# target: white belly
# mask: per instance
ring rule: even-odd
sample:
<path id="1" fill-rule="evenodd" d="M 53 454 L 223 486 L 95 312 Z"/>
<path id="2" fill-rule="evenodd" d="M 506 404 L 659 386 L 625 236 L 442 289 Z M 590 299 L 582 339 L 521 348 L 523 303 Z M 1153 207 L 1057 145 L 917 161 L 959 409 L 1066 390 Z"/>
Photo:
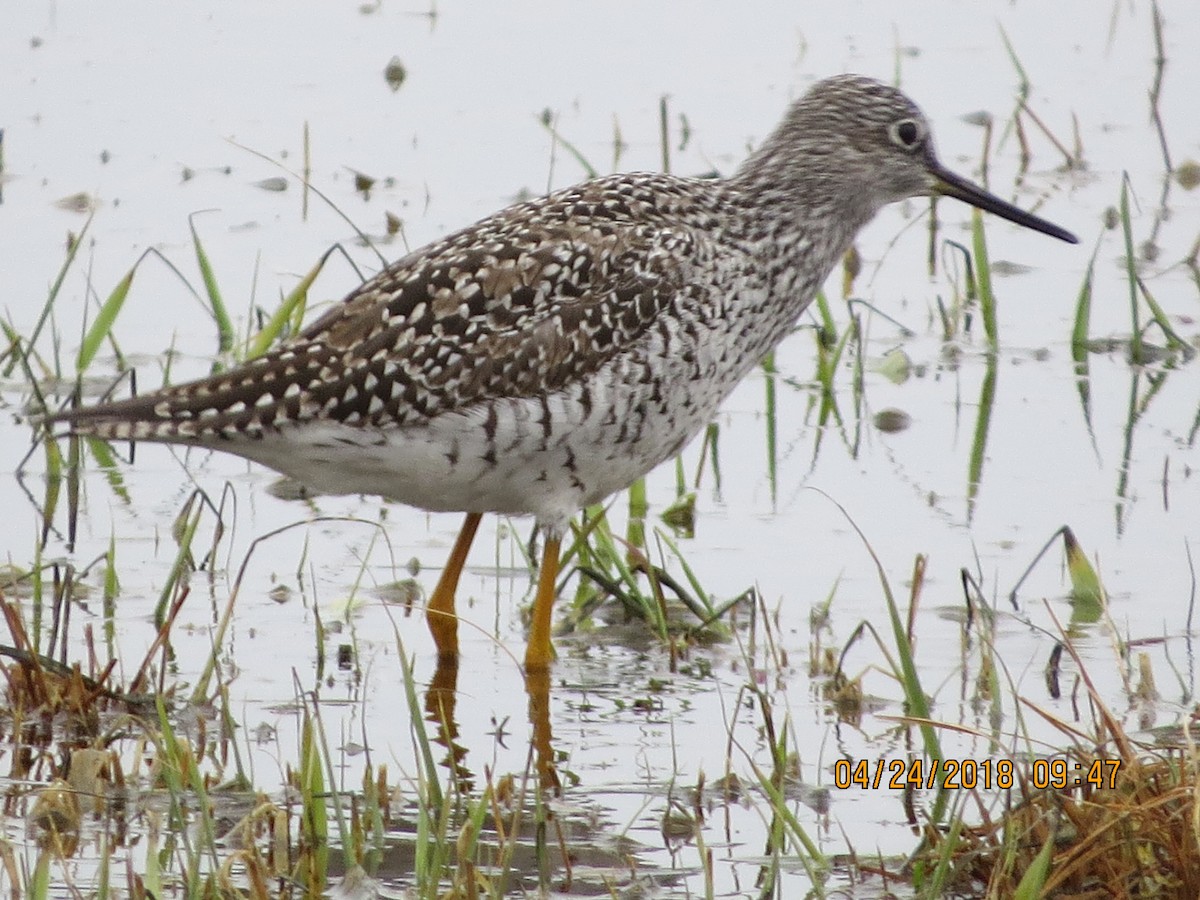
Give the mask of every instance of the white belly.
<path id="1" fill-rule="evenodd" d="M 541 398 L 503 399 L 477 405 L 467 412 L 444 414 L 418 426 L 369 428 L 321 420 L 286 425 L 257 439 L 240 438 L 220 447 L 282 472 L 322 492 L 374 494 L 432 511 L 493 512 L 536 516 L 544 525 L 562 530 L 575 511 L 623 489 L 659 463 L 677 453 L 711 419 L 724 393 L 711 380 L 697 377 L 696 363 L 668 367 L 660 386 L 628 381 L 628 372 L 607 373 L 588 380 L 588 404 L 582 403 L 578 386 Z"/>

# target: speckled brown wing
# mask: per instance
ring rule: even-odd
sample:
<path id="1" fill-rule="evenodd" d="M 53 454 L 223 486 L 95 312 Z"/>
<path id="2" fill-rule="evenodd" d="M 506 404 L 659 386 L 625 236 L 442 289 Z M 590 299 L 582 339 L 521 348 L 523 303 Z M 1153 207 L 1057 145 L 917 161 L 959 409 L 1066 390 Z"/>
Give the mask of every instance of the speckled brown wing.
<path id="1" fill-rule="evenodd" d="M 605 179 L 509 209 L 398 260 L 311 324 L 295 340 L 228 372 L 138 397 L 55 415 L 50 421 L 67 423 L 73 432 L 108 438 L 200 443 L 261 434 L 286 423 L 318 419 L 376 427 L 418 423 L 489 399 L 527 397 L 553 392 L 599 368 L 615 354 L 627 350 L 677 302 L 688 283 L 696 243 L 706 238 L 666 216 L 658 218 L 626 176 L 608 188 Z"/>

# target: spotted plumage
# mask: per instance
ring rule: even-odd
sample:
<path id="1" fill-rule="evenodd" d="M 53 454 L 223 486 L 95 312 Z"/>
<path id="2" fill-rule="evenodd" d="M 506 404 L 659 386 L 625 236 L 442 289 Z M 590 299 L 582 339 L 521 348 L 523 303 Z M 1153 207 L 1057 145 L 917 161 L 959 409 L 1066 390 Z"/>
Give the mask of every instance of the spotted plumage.
<path id="1" fill-rule="evenodd" d="M 782 122 L 735 174 L 724 180 L 639 173 L 608 176 L 510 207 L 397 260 L 279 348 L 223 374 L 129 399 L 49 416 L 80 435 L 210 446 L 250 458 L 329 492 L 377 494 L 428 509 L 533 514 L 552 537 L 561 535 L 572 512 L 617 491 L 680 449 L 711 419 L 722 399 L 790 329 L 860 228 L 885 204 L 913 195 L 947 194 L 1066 241 L 1071 234 L 1011 206 L 943 169 L 934 155 L 927 122 L 915 105 L 896 89 L 857 75 L 821 81 L 789 109 Z"/>

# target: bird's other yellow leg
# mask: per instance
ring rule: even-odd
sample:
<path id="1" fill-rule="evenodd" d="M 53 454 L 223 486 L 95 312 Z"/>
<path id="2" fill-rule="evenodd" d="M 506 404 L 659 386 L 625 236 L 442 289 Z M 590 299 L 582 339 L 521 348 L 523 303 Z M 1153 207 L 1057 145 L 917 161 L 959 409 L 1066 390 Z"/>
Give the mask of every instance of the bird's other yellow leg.
<path id="1" fill-rule="evenodd" d="M 427 622 L 439 654 L 439 665 L 456 664 L 459 652 L 457 636 L 458 621 L 455 609 L 455 597 L 459 579 L 481 518 L 481 513 L 468 513 L 443 571 L 426 608 Z"/>
<path id="2" fill-rule="evenodd" d="M 547 538 L 543 552 L 533 610 L 531 629 L 525 659 L 526 672 L 543 672 L 548 670 L 555 655 L 551 643 L 551 621 L 559 565 L 560 539 L 555 536 Z"/>

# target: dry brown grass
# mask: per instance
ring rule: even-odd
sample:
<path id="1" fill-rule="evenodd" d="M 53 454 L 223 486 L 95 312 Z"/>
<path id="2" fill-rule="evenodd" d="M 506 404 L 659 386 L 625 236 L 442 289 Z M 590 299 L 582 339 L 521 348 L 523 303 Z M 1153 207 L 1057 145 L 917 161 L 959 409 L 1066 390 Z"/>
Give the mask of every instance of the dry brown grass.
<path id="1" fill-rule="evenodd" d="M 953 852 L 953 887 L 991 898 L 1024 897 L 1088 898 L 1200 897 L 1200 808 L 1196 801 L 1200 756 L 1187 726 L 1170 746 L 1138 743 L 1125 730 L 1121 722 L 1103 703 L 1068 639 L 1063 646 L 1075 660 L 1093 712 L 1092 731 L 1087 735 L 1022 698 L 1023 705 L 1061 730 L 1067 750 L 1054 758 L 1065 762 L 1066 784 L 1046 784 L 1047 759 L 1030 759 L 1016 768 L 1017 782 L 999 816 L 988 812 L 981 796 L 978 805 L 980 824 L 962 828 Z M 934 856 L 943 851 L 946 832 L 927 829 L 926 846 Z"/>

